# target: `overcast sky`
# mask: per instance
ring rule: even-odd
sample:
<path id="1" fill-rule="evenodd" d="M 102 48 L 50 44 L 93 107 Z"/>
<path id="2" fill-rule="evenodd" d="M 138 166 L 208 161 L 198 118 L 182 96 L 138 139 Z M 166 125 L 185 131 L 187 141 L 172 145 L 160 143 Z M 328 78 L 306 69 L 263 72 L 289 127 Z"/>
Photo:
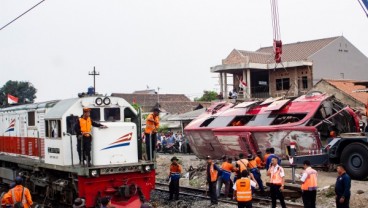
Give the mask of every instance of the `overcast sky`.
<path id="1" fill-rule="evenodd" d="M 203 90 L 218 90 L 216 74 L 210 74 L 210 67 L 217 65 L 235 48 L 245 50 L 255 50 L 262 46 L 271 46 L 273 38 L 269 0 L 128 0 L 46 0 L 45 2 L 0 32 L 0 87 L 8 80 L 30 81 L 38 90 L 36 101 L 41 101 L 74 97 L 79 92 L 84 91 L 93 84 L 93 78 L 87 74 L 95 65 L 100 74 L 97 78 L 96 88 L 99 93 L 125 92 L 129 93 L 135 90 L 160 87 L 160 93 L 182 93 L 192 97 L 201 96 Z M 281 32 L 281 37 L 284 43 L 288 43 L 343 35 L 367 56 L 368 54 L 368 19 L 356 0 L 280 0 L 279 5 Z M 41 0 L 0 0 L 0 27 L 1 27 Z"/>

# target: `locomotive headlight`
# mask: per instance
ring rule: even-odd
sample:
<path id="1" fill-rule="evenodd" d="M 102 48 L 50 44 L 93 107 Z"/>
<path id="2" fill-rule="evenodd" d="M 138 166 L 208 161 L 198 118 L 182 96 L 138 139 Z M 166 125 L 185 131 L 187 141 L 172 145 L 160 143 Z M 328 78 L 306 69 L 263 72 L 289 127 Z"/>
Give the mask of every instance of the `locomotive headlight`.
<path id="1" fill-rule="evenodd" d="M 151 169 L 152 168 L 148 165 L 144 167 L 144 170 L 147 172 L 149 172 Z"/>
<path id="2" fill-rule="evenodd" d="M 98 177 L 99 175 L 98 170 L 91 170 L 91 172 L 90 172 L 92 177 Z"/>

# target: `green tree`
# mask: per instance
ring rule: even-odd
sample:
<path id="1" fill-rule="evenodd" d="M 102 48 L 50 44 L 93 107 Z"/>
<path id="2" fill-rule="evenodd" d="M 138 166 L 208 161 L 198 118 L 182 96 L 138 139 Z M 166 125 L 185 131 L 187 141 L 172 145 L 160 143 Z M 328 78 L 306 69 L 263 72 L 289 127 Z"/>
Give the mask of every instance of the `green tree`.
<path id="1" fill-rule="evenodd" d="M 4 107 L 8 105 L 7 102 L 7 94 L 9 94 L 19 98 L 18 103 L 23 104 L 27 102 L 28 103 L 33 103 L 36 96 L 37 89 L 32 85 L 32 83 L 24 81 L 15 81 L 9 80 L 9 81 L 5 83 L 3 87 L 0 88 L 0 106 Z"/>
<path id="2" fill-rule="evenodd" d="M 218 94 L 214 91 L 207 91 L 205 90 L 201 98 L 196 98 L 193 100 L 198 101 L 209 101 L 216 100 L 218 98 Z"/>

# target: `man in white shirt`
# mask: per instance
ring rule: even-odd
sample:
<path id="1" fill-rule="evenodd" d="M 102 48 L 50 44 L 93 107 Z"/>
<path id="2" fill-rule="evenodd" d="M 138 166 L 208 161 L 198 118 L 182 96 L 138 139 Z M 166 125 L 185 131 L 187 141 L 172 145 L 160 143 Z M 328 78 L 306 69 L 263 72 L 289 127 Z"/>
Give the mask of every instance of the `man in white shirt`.
<path id="1" fill-rule="evenodd" d="M 301 186 L 303 203 L 305 208 L 315 208 L 316 199 L 317 181 L 317 171 L 311 168 L 311 164 L 309 160 L 304 160 L 303 165 L 304 170 L 300 180 L 301 180 L 302 184 Z"/>
<path id="2" fill-rule="evenodd" d="M 282 208 L 286 208 L 285 202 L 284 199 L 282 192 L 284 188 L 284 179 L 285 175 L 284 170 L 282 167 L 278 165 L 278 158 L 274 157 L 271 161 L 271 165 L 269 169 L 268 170 L 267 175 L 270 176 L 270 184 L 271 182 L 270 190 L 272 202 L 272 208 L 276 208 L 276 199 L 278 198 L 282 207 Z"/>

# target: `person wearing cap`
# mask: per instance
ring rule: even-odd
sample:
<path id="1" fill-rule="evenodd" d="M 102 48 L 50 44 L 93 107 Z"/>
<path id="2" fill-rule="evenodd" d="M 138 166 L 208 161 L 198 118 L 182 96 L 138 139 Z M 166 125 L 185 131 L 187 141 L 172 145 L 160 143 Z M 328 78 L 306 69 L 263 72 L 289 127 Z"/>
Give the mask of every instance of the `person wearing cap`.
<path id="1" fill-rule="evenodd" d="M 29 189 L 23 186 L 22 184 L 23 180 L 21 176 L 17 176 L 15 179 L 15 187 L 11 189 L 4 195 L 2 200 L 2 204 L 12 205 L 12 207 L 17 204 L 22 204 L 24 208 L 29 208 L 33 203 L 31 195 Z"/>
<path id="2" fill-rule="evenodd" d="M 303 203 L 305 208 L 315 208 L 316 206 L 316 201 L 317 181 L 317 171 L 311 168 L 311 164 L 309 160 L 304 160 L 303 165 L 304 170 L 300 180 L 302 183 L 301 187 L 302 191 L 302 197 Z"/>
<path id="3" fill-rule="evenodd" d="M 159 108 L 154 108 L 152 113 L 151 113 L 147 116 L 146 123 L 145 131 L 146 145 L 147 160 L 152 160 L 154 157 L 156 147 L 157 133 L 159 126 L 159 113 L 161 112 Z"/>
<path id="4" fill-rule="evenodd" d="M 175 200 L 178 200 L 179 198 L 179 181 L 181 176 L 182 170 L 182 168 L 180 164 L 178 164 L 178 158 L 174 156 L 171 160 L 172 164 L 170 166 L 169 178 L 170 180 L 169 189 L 170 197 L 169 195 L 169 200 L 173 200 L 173 196 L 175 195 Z"/>
<path id="5" fill-rule="evenodd" d="M 264 191 L 263 182 L 261 178 L 261 174 L 257 166 L 257 163 L 254 156 L 252 154 L 248 154 L 248 162 L 249 160 L 248 167 L 249 168 L 251 175 L 252 173 L 254 178 L 257 182 L 260 189 L 262 195 L 263 193 L 264 195 Z"/>
<path id="6" fill-rule="evenodd" d="M 85 208 L 85 199 L 81 198 L 77 198 L 74 200 L 73 207 L 74 208 Z"/>
<path id="7" fill-rule="evenodd" d="M 236 170 L 233 165 L 232 162 L 232 158 L 230 157 L 227 158 L 225 157 L 226 160 L 222 163 L 221 168 L 221 175 L 219 175 L 218 182 L 218 196 L 219 198 L 222 187 L 223 183 L 225 185 L 224 196 L 228 198 L 230 186 L 231 181 L 230 176 L 231 178 L 231 173 L 235 171 Z"/>
<path id="8" fill-rule="evenodd" d="M 76 124 L 75 129 L 77 136 L 77 150 L 79 158 L 79 161 L 80 165 L 84 165 L 86 159 L 88 167 L 92 166 L 91 161 L 91 156 L 90 151 L 91 153 L 92 131 L 92 126 L 94 127 L 107 128 L 106 126 L 99 123 L 93 121 L 90 117 L 90 113 L 91 109 L 89 108 L 83 108 L 83 115 L 79 119 Z"/>
<path id="9" fill-rule="evenodd" d="M 101 201 L 101 206 L 99 207 L 104 208 L 109 208 L 111 204 L 110 197 L 103 197 L 102 199 L 101 197 L 100 203 Z"/>
<path id="10" fill-rule="evenodd" d="M 249 173 L 246 169 L 241 172 L 241 178 L 237 180 L 233 187 L 234 191 L 234 197 L 235 199 L 238 203 L 238 208 L 252 208 L 252 193 L 251 188 L 256 188 L 257 184 L 254 180 L 249 177 Z"/>
<path id="11" fill-rule="evenodd" d="M 207 177 L 207 182 L 209 187 L 209 191 L 211 202 L 211 207 L 212 205 L 216 205 L 218 204 L 218 200 L 216 191 L 217 179 L 220 172 L 221 174 L 221 171 L 219 167 L 215 164 L 210 156 L 208 156 L 206 157 L 207 163 L 207 169 L 206 173 Z"/>
<path id="12" fill-rule="evenodd" d="M 274 156 L 271 160 L 271 165 L 269 169 L 268 168 L 267 176 L 270 176 L 270 183 L 271 183 L 270 187 L 270 191 L 272 202 L 272 208 L 276 208 L 276 203 L 277 197 L 280 201 L 280 205 L 281 203 L 282 208 L 286 208 L 284 197 L 282 192 L 284 189 L 284 185 L 285 179 L 284 181 L 285 174 L 284 170 L 278 163 L 278 158 Z"/>

